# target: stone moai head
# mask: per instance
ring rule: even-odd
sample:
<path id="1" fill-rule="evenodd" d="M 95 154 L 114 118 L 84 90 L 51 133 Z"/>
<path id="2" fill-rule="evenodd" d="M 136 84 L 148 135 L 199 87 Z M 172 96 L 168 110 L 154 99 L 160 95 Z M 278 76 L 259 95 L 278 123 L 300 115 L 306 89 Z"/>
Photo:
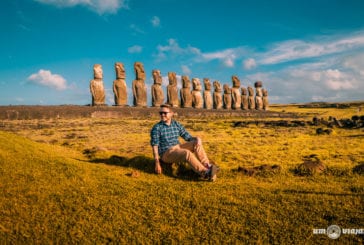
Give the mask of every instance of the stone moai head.
<path id="1" fill-rule="evenodd" d="M 224 84 L 223 86 L 224 94 L 231 94 L 231 89 L 228 84 Z"/>
<path id="2" fill-rule="evenodd" d="M 221 85 L 219 82 L 220 81 L 214 81 L 213 84 L 215 92 L 222 92 Z"/>
<path id="3" fill-rule="evenodd" d="M 134 68 L 136 76 L 136 80 L 145 80 L 146 77 L 143 64 L 140 62 L 135 62 L 134 64 Z"/>
<path id="4" fill-rule="evenodd" d="M 176 86 L 177 86 L 177 82 L 176 73 L 174 72 L 168 72 L 169 85 Z"/>
<path id="5" fill-rule="evenodd" d="M 209 79 L 208 78 L 204 78 L 203 80 L 204 82 L 204 86 L 206 91 L 210 91 L 211 89 L 211 84 Z"/>
<path id="6" fill-rule="evenodd" d="M 102 66 L 99 64 L 95 64 L 93 68 L 94 74 L 94 79 L 102 79 L 103 77 L 103 73 Z"/>
<path id="7" fill-rule="evenodd" d="M 243 95 L 247 95 L 248 93 L 246 88 L 245 87 L 241 87 L 241 94 Z"/>
<path id="8" fill-rule="evenodd" d="M 268 95 L 268 91 L 265 89 L 262 90 L 263 97 L 267 97 Z"/>
<path id="9" fill-rule="evenodd" d="M 123 64 L 119 62 L 116 62 L 115 64 L 116 78 L 119 79 L 125 79 L 126 75 L 125 77 L 125 69 Z"/>
<path id="10" fill-rule="evenodd" d="M 155 84 L 161 85 L 162 83 L 162 77 L 160 71 L 160 70 L 154 69 L 152 72 L 152 76 L 154 81 L 154 85 Z"/>
<path id="11" fill-rule="evenodd" d="M 198 78 L 194 78 L 192 79 L 193 89 L 195 91 L 201 91 L 202 87 L 201 86 L 200 80 Z"/>
<path id="12" fill-rule="evenodd" d="M 190 88 L 190 81 L 188 76 L 184 75 L 182 77 L 182 84 L 183 88 Z"/>
<path id="13" fill-rule="evenodd" d="M 234 89 L 235 88 L 240 88 L 240 82 L 239 78 L 235 75 L 233 76 L 232 77 L 232 81 Z"/>
<path id="14" fill-rule="evenodd" d="M 257 81 L 254 83 L 254 87 L 257 88 L 261 88 L 262 86 L 262 82 L 261 81 Z"/>

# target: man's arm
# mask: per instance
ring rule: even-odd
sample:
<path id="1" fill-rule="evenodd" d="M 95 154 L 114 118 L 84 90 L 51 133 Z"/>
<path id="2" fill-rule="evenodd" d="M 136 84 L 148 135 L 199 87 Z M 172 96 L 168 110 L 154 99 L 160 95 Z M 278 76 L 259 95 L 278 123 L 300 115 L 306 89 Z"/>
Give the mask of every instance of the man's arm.
<path id="1" fill-rule="evenodd" d="M 152 145 L 154 159 L 155 161 L 155 171 L 157 174 L 161 174 L 162 173 L 162 169 L 160 163 L 158 151 L 158 145 L 154 145 L 153 147 Z"/>
<path id="2" fill-rule="evenodd" d="M 161 174 L 162 173 L 162 169 L 160 165 L 159 154 L 158 150 L 160 134 L 159 133 L 159 129 L 157 125 L 156 125 L 152 128 L 151 133 L 151 140 L 150 142 L 152 147 L 154 160 L 155 160 L 155 171 L 157 174 Z"/>
<path id="3" fill-rule="evenodd" d="M 192 137 L 188 131 L 180 124 L 179 123 L 180 131 L 180 135 L 184 140 L 189 141 L 194 141 L 195 145 L 195 146 L 199 146 L 203 143 L 202 142 L 201 138 L 197 137 Z"/>

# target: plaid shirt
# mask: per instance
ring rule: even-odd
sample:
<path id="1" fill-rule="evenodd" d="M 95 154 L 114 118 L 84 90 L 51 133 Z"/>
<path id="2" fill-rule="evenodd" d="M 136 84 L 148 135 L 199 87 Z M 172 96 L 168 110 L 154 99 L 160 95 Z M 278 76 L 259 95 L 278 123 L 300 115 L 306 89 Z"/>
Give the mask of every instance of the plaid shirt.
<path id="1" fill-rule="evenodd" d="M 152 146 L 158 146 L 158 152 L 161 157 L 169 148 L 178 144 L 180 144 L 179 140 L 178 139 L 180 135 L 184 140 L 189 141 L 193 138 L 192 137 L 181 124 L 174 120 L 172 120 L 170 125 L 168 125 L 162 121 L 154 125 L 151 131 L 151 140 L 150 142 Z"/>

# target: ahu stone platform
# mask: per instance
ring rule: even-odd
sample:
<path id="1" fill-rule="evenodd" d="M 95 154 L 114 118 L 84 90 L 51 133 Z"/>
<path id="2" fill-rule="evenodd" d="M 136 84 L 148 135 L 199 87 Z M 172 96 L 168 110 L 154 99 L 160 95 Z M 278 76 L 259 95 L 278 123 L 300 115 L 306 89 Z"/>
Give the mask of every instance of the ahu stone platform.
<path id="1" fill-rule="evenodd" d="M 61 105 L 59 106 L 0 106 L 0 120 L 20 120 L 43 119 L 62 119 L 85 118 L 155 118 L 159 118 L 158 112 L 160 107 L 132 107 L 102 106 L 88 106 L 66 105 Z M 174 110 L 176 118 L 218 118 L 239 117 L 270 118 L 275 117 L 279 118 L 296 117 L 297 115 L 290 113 L 254 110 L 211 109 L 175 108 Z"/>

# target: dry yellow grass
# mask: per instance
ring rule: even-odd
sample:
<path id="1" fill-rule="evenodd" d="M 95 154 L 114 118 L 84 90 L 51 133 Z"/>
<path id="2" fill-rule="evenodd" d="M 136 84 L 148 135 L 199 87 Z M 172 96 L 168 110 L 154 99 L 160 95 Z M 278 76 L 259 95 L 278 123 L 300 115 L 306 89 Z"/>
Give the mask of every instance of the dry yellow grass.
<path id="1" fill-rule="evenodd" d="M 334 224 L 344 228 L 364 228 L 364 215 L 362 207 L 364 192 L 364 177 L 351 171 L 355 166 L 364 163 L 364 128 L 351 130 L 334 128 L 334 135 L 316 135 L 316 127 L 271 127 L 259 125 L 250 125 L 246 127 L 233 127 L 235 121 L 257 120 L 253 118 L 203 119 L 185 118 L 180 120 L 193 135 L 202 136 L 205 147 L 211 158 L 221 166 L 222 170 L 216 183 L 201 181 L 188 169 L 181 165 L 178 169 L 165 167 L 165 175 L 159 176 L 154 174 L 151 148 L 149 144 L 149 131 L 158 118 L 149 119 L 92 119 L 3 121 L 0 133 L 0 243 L 205 243 L 305 244 L 333 242 L 325 235 L 314 235 L 312 229 L 325 228 Z M 348 118 L 355 114 L 355 108 L 339 109 L 310 109 L 293 106 L 277 107 L 271 110 L 297 112 L 302 120 L 311 120 L 313 116 Z M 314 154 L 329 168 L 324 174 L 309 176 L 296 176 L 293 170 L 303 161 L 304 157 Z M 278 173 L 248 177 L 237 171 L 238 167 L 255 167 L 263 164 L 278 164 L 283 169 Z M 343 244 L 363 243 L 363 235 L 342 235 L 337 241 Z"/>

